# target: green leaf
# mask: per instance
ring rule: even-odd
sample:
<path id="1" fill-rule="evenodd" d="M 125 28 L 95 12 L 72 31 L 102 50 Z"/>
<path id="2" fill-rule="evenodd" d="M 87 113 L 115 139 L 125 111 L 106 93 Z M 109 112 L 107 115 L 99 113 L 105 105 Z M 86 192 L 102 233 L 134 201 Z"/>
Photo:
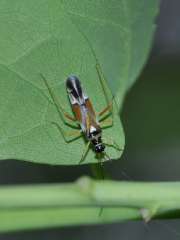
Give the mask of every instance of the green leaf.
<path id="1" fill-rule="evenodd" d="M 69 165 L 76 164 L 80 161 L 85 144 L 83 137 L 70 143 L 66 143 L 57 128 L 50 122 L 55 121 L 65 130 L 71 129 L 64 125 L 58 114 L 39 73 L 44 75 L 67 112 L 72 113 L 67 97 L 65 86 L 65 81 L 68 75 L 73 74 L 79 76 L 86 91 L 93 103 L 97 112 L 107 105 L 98 77 L 95 66 L 96 62 L 90 45 L 92 45 L 107 81 L 108 85 L 116 99 L 117 105 L 114 109 L 114 126 L 104 130 L 103 135 L 107 138 L 111 138 L 117 142 L 120 148 L 124 149 L 124 135 L 118 112 L 122 103 L 125 93 L 135 80 L 147 57 L 154 30 L 154 18 L 157 13 L 158 1 L 131 0 L 97 1 L 77 1 L 25 0 L 7 1 L 0 0 L 1 17 L 0 26 L 0 127 L 0 159 L 7 159 L 12 158 L 22 160 L 52 164 L 63 164 Z M 112 147 L 107 147 L 107 154 L 112 158 L 119 158 L 121 153 Z M 90 149 L 84 163 L 98 162 L 94 152 Z"/>

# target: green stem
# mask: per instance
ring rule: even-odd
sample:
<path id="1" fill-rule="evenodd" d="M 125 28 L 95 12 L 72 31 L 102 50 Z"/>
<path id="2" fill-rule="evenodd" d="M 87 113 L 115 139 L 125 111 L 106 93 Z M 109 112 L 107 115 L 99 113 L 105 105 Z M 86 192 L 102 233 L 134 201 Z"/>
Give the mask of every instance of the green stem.
<path id="1" fill-rule="evenodd" d="M 2 224 L 0 226 L 0 231 L 33 228 L 37 227 L 58 226 L 77 224 L 100 223 L 117 221 L 131 219 L 144 218 L 146 221 L 153 217 L 166 214 L 180 209 L 180 182 L 162 182 L 156 183 L 128 182 L 121 182 L 105 180 L 97 181 L 84 177 L 74 183 L 60 184 L 31 185 L 27 186 L 12 186 L 0 187 L 0 219 L 3 219 Z M 100 207 L 103 207 L 103 212 L 101 216 L 99 216 L 99 211 Z"/>
<path id="2" fill-rule="evenodd" d="M 21 230 L 34 229 L 64 226 L 81 225 L 93 224 L 108 223 L 127 220 L 138 219 L 141 217 L 139 212 L 137 209 L 115 208 L 111 208 L 103 209 L 103 213 L 100 217 L 99 214 L 100 208 L 81 208 L 75 207 L 77 208 L 51 208 L 21 209 L 17 209 L 10 211 L 7 210 L 3 211 L 0 210 L 0 217 L 1 221 L 0 228 L 0 232 L 18 231 Z"/>
<path id="3" fill-rule="evenodd" d="M 60 184 L 50 184 L 18 186 L 13 186 L 0 187 L 0 208 L 7 208 L 42 207 L 63 207 L 74 206 L 72 207 L 85 206 L 93 207 L 102 206 L 121 206 L 137 208 L 148 208 L 157 206 L 158 208 L 169 209 L 180 208 L 180 183 L 178 182 L 145 183 L 139 182 L 120 182 L 108 180 L 100 181 L 91 180 L 89 177 L 83 177 L 74 183 Z"/>

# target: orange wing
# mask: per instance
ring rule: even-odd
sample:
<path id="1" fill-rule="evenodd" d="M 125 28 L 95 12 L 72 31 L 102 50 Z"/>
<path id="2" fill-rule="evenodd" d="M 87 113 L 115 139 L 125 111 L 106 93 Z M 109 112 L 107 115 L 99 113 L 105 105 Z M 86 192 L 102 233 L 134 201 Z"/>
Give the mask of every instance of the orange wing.
<path id="1" fill-rule="evenodd" d="M 87 111 L 85 111 L 83 110 L 85 109 L 78 104 L 73 104 L 72 107 L 74 113 L 77 120 L 80 124 L 84 132 L 88 133 L 90 129 L 91 126 L 95 126 L 93 127 L 98 128 L 99 126 L 96 120 L 96 115 L 92 105 L 89 99 L 87 99 L 84 106 Z"/>
<path id="2" fill-rule="evenodd" d="M 75 115 L 77 121 L 82 122 L 82 118 L 80 106 L 77 104 L 73 104 L 72 107 L 72 109 Z"/>
<path id="3" fill-rule="evenodd" d="M 96 115 L 91 102 L 88 98 L 86 101 L 86 107 L 89 111 L 89 112 L 96 120 Z"/>

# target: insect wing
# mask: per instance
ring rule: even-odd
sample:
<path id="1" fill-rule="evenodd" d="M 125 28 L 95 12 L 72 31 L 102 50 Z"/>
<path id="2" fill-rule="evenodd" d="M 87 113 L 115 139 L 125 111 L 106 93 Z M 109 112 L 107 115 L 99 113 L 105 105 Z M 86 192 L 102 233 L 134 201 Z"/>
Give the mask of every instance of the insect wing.
<path id="1" fill-rule="evenodd" d="M 87 97 L 85 104 L 88 111 L 92 118 L 93 117 L 95 119 L 96 119 L 96 115 L 91 102 Z"/>
<path id="2" fill-rule="evenodd" d="M 84 93 L 82 89 L 81 84 L 79 80 L 76 76 L 72 76 L 68 77 L 68 78 L 66 82 L 67 91 L 69 95 L 70 101 L 72 105 L 76 104 L 80 105 L 85 104 L 85 99 L 86 101 L 87 97 Z"/>

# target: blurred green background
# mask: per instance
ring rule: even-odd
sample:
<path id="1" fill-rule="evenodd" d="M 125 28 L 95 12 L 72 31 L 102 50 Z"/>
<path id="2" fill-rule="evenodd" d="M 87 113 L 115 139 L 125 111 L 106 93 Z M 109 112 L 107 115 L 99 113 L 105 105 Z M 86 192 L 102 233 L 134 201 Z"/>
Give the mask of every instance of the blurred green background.
<path id="1" fill-rule="evenodd" d="M 164 0 L 161 3 L 161 9 L 160 14 L 157 20 L 157 29 L 151 55 L 147 64 L 139 79 L 127 95 L 124 104 L 121 114 L 126 137 L 126 148 L 122 158 L 118 161 L 110 162 L 105 164 L 106 171 L 109 171 L 114 179 L 142 181 L 180 181 L 180 94 L 180 33 L 179 16 L 180 2 L 177 0 L 170 1 Z M 147 224 L 140 221 L 97 226 L 77 227 L 66 228 L 28 232 L 5 234 L 0 235 L 0 240 L 15 239 L 75 239 L 102 239 L 106 240 L 115 239 L 139 239 L 171 239 L 175 240 L 180 238 L 180 220 L 168 220 L 164 221 L 154 220 Z M 67 167 L 40 165 L 8 160 L 0 163 L 0 184 L 32 183 L 59 182 L 72 181 L 83 175 L 90 174 L 89 166 Z"/>

